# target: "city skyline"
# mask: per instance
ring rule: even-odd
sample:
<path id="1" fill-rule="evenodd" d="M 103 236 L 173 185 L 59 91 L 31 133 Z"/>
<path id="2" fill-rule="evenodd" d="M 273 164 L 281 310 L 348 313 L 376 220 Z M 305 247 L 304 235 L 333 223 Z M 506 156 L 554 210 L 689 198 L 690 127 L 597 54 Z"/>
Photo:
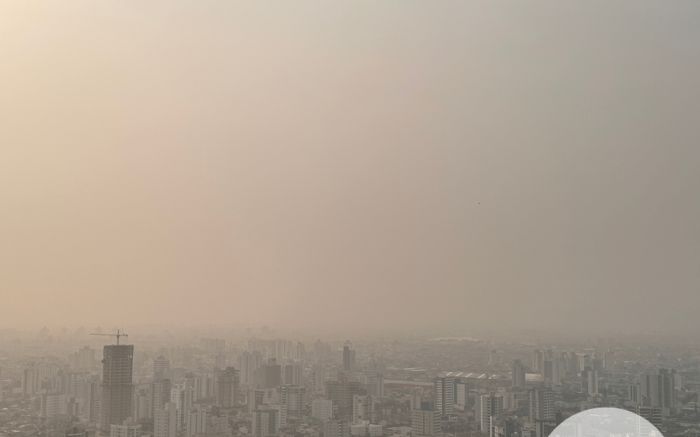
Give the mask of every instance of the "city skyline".
<path id="1" fill-rule="evenodd" d="M 618 338 L 599 339 L 593 342 L 486 341 L 466 338 L 310 341 L 266 335 L 241 338 L 223 337 L 182 338 L 148 336 L 146 341 L 122 341 L 94 338 L 94 344 L 109 343 L 101 347 L 87 346 L 85 340 L 63 332 L 52 336 L 43 329 L 39 336 L 12 338 L 12 334 L 0 336 L 0 432 L 11 432 L 20 437 L 50 436 L 63 437 L 290 437 L 535 437 L 580 435 L 570 430 L 580 426 L 609 429 L 624 427 L 636 437 L 660 437 L 659 429 L 666 435 L 694 435 L 700 432 L 700 417 L 697 406 L 700 349 L 696 343 L 680 345 L 649 341 L 635 345 Z M 32 355 L 40 347 L 44 355 Z M 99 365 L 99 348 L 104 356 Z"/>
<path id="2" fill-rule="evenodd" d="M 700 437 L 700 103 L 700 0 L 614 0 L 277 1 L 211 0 L 2 0 L 0 12 L 0 437 Z"/>

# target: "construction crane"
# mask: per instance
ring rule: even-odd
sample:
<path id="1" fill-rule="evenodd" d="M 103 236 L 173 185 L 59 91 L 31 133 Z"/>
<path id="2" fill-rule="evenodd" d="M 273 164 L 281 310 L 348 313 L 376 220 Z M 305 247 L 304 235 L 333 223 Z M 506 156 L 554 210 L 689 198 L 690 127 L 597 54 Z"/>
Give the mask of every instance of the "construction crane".
<path id="1" fill-rule="evenodd" d="M 122 337 L 128 337 L 128 334 L 125 333 L 118 329 L 115 333 L 91 333 L 88 335 L 99 336 L 105 336 L 116 337 L 116 344 L 119 345 L 120 339 Z"/>

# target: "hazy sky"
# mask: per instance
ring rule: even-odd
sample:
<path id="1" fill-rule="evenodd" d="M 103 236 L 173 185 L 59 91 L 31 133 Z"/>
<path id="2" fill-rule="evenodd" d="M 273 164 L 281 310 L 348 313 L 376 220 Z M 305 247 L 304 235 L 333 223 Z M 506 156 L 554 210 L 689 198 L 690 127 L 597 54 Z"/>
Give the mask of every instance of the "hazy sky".
<path id="1" fill-rule="evenodd" d="M 0 2 L 0 325 L 38 324 L 229 323 L 264 323 L 326 329 L 506 327 L 697 329 L 700 300 L 700 1 L 282 1 L 278 2 L 192 1 L 13 1 Z"/>

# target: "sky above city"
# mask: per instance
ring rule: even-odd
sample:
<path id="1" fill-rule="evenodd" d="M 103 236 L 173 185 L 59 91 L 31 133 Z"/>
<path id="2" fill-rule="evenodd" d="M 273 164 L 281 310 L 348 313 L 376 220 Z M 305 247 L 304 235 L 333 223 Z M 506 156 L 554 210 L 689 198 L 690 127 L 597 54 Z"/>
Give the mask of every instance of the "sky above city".
<path id="1" fill-rule="evenodd" d="M 470 1 L 242 2 L 230 1 L 70 1 L 2 1 L 0 8 L 0 326 L 222 323 L 286 326 L 320 332 L 345 331 L 469 332 L 475 328 L 636 331 L 696 331 L 700 286 L 700 1 Z"/>

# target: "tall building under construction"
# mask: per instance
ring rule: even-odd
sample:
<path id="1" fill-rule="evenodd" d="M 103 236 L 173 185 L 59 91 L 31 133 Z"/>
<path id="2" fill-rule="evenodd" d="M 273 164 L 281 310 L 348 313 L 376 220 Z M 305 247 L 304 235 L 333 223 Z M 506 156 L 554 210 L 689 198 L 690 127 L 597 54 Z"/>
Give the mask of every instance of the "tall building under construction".
<path id="1" fill-rule="evenodd" d="M 102 401 L 100 410 L 100 429 L 104 432 L 109 432 L 111 425 L 121 425 L 131 414 L 133 387 L 132 377 L 134 345 L 106 345 L 103 353 L 102 394 Z"/>

